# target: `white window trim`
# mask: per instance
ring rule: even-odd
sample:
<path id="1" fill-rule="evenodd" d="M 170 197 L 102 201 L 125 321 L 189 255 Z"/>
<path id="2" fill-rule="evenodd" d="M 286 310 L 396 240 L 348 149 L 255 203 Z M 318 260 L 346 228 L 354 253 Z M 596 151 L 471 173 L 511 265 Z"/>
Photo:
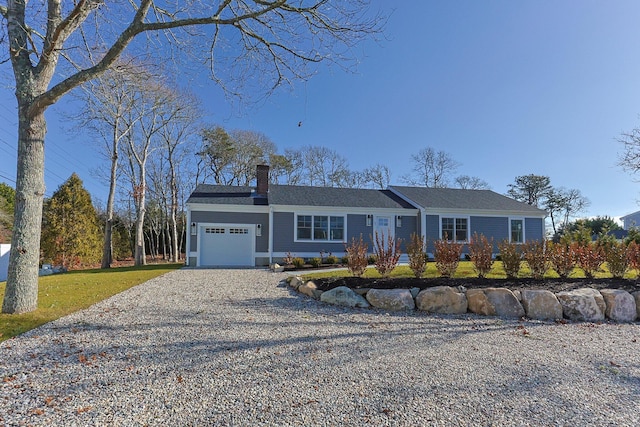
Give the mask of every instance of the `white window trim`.
<path id="1" fill-rule="evenodd" d="M 510 243 L 523 244 L 526 242 L 526 221 L 524 217 L 509 217 L 508 219 L 508 223 L 509 235 L 508 233 Z M 522 230 L 522 242 L 512 242 L 512 221 L 515 220 L 521 220 L 523 229 Z"/>
<path id="2" fill-rule="evenodd" d="M 295 212 L 294 215 L 293 227 L 294 229 L 294 242 L 305 243 L 315 243 L 319 242 L 326 243 L 347 243 L 347 214 L 342 214 L 322 212 Z M 329 240 L 313 239 L 314 232 L 313 228 L 315 223 L 314 218 L 316 216 L 324 216 L 328 217 L 328 223 L 330 229 L 330 217 L 342 217 L 344 226 L 343 229 L 343 239 L 339 240 Z M 311 222 L 312 226 L 311 234 L 312 238 L 310 239 L 298 239 L 298 216 L 311 216 L 312 218 Z"/>
<path id="3" fill-rule="evenodd" d="M 443 235 L 443 218 L 449 218 L 454 219 L 454 228 L 455 226 L 455 219 L 465 219 L 467 222 L 467 235 L 464 241 L 453 240 L 457 243 L 468 243 L 470 239 L 471 223 L 470 216 L 459 215 L 447 214 L 439 214 L 439 239 L 442 239 Z"/>

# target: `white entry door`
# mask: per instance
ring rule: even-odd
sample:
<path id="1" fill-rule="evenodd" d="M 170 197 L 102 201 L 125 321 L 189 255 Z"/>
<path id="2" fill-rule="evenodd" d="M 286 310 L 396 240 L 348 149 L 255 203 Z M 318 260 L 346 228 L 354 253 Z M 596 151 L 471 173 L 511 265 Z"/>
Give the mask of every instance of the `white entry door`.
<path id="1" fill-rule="evenodd" d="M 254 225 L 240 225 L 221 225 L 201 226 L 199 231 L 200 235 L 200 255 L 199 266 L 254 266 Z"/>
<path id="2" fill-rule="evenodd" d="M 376 231 L 380 238 L 384 238 L 384 242 L 386 242 L 390 234 L 393 239 L 395 236 L 394 229 L 393 216 L 389 215 L 383 216 L 374 216 L 373 238 L 375 243 L 375 239 Z"/>

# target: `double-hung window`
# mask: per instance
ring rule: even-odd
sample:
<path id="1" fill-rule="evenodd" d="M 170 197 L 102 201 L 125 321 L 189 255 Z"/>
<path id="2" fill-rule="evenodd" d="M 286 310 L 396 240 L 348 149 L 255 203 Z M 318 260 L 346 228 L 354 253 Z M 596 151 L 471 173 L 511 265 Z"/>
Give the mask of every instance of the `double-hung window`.
<path id="1" fill-rule="evenodd" d="M 296 224 L 296 240 L 324 241 L 336 241 L 340 242 L 344 241 L 345 233 L 345 216 L 317 215 L 297 215 Z"/>
<path id="2" fill-rule="evenodd" d="M 510 241 L 513 243 L 524 243 L 525 239 L 524 238 L 524 219 L 510 219 Z"/>
<path id="3" fill-rule="evenodd" d="M 443 217 L 441 221 L 442 225 L 441 230 L 441 238 L 444 240 L 460 242 L 464 242 L 468 241 L 468 218 Z"/>

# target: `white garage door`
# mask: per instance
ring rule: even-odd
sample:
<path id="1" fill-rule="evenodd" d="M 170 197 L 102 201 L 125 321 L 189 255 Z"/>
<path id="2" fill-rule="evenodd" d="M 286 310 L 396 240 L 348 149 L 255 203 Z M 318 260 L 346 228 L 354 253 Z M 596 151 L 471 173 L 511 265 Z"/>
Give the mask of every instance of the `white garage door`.
<path id="1" fill-rule="evenodd" d="M 253 248 L 254 234 L 253 226 L 245 225 L 219 225 L 215 226 L 203 226 L 200 230 L 200 266 L 254 266 Z"/>

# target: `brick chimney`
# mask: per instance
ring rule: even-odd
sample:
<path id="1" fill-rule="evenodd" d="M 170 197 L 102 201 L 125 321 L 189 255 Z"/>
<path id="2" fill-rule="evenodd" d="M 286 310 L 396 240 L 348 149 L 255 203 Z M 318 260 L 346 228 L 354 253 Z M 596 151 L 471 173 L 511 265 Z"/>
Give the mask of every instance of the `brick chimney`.
<path id="1" fill-rule="evenodd" d="M 257 165 L 256 170 L 256 195 L 259 197 L 267 197 L 268 193 L 269 185 L 269 165 Z"/>

